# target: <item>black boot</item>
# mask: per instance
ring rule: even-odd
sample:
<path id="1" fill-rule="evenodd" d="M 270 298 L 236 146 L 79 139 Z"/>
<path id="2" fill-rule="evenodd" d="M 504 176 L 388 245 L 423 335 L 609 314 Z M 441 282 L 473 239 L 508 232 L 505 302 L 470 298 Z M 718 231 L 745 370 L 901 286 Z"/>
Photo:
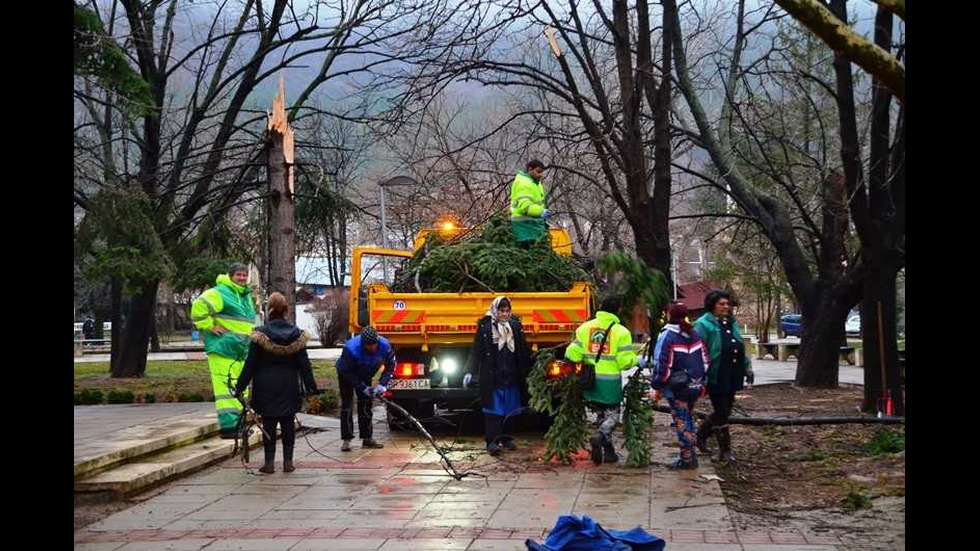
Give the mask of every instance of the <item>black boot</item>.
<path id="1" fill-rule="evenodd" d="M 690 469 L 694 469 L 698 468 L 698 461 L 696 456 L 690 460 L 686 461 L 682 458 L 677 459 L 676 461 L 668 466 L 670 469 L 681 470 Z"/>
<path id="2" fill-rule="evenodd" d="M 601 465 L 603 461 L 603 448 L 605 441 L 604 436 L 600 433 L 590 438 L 591 452 L 590 457 L 595 465 Z"/>
<path id="3" fill-rule="evenodd" d="M 735 464 L 736 460 L 731 448 L 731 439 L 729 427 L 725 425 L 725 427 L 717 429 L 716 433 L 719 444 L 719 460 L 724 463 L 728 464 L 730 466 Z"/>
<path id="4" fill-rule="evenodd" d="M 699 452 L 710 455 L 713 451 L 708 447 L 708 438 L 713 434 L 713 427 L 710 420 L 705 420 L 698 429 L 696 435 L 696 446 Z"/>
<path id="5" fill-rule="evenodd" d="M 619 457 L 615 450 L 611 439 L 606 438 L 608 439 L 604 439 L 603 448 L 603 463 L 616 463 L 619 461 Z"/>
<path id="6" fill-rule="evenodd" d="M 271 450 L 267 449 L 265 451 L 265 462 L 263 466 L 258 471 L 267 474 L 271 474 L 275 472 L 274 466 L 275 450 L 274 446 Z"/>
<path id="7" fill-rule="evenodd" d="M 488 451 L 493 455 L 497 455 L 502 451 L 503 441 L 501 436 L 502 430 L 502 417 L 497 415 L 484 414 L 485 428 L 485 439 Z"/>
<path id="8" fill-rule="evenodd" d="M 283 472 L 288 473 L 292 472 L 296 469 L 293 464 L 293 447 L 288 447 L 284 446 L 283 449 Z"/>

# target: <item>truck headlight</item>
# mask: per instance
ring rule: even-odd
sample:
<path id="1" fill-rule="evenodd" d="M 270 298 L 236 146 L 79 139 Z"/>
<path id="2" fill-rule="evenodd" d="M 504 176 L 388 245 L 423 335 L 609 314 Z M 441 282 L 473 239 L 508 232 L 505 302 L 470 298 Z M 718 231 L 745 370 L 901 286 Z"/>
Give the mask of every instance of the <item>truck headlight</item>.
<path id="1" fill-rule="evenodd" d="M 445 374 L 450 375 L 454 374 L 458 369 L 458 365 L 454 358 L 444 358 L 440 363 L 440 369 L 444 371 Z"/>

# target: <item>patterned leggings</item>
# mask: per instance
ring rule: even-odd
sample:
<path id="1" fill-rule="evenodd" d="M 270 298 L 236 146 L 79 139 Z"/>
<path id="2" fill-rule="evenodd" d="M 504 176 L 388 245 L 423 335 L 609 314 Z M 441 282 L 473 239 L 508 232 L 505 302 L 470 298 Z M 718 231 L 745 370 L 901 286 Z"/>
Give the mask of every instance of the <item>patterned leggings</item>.
<path id="1" fill-rule="evenodd" d="M 677 434 L 680 450 L 681 460 L 684 462 L 691 462 L 695 456 L 694 446 L 696 440 L 695 427 L 693 417 L 694 407 L 696 399 L 683 400 L 676 398 L 668 398 L 669 408 L 670 406 L 674 427 Z"/>

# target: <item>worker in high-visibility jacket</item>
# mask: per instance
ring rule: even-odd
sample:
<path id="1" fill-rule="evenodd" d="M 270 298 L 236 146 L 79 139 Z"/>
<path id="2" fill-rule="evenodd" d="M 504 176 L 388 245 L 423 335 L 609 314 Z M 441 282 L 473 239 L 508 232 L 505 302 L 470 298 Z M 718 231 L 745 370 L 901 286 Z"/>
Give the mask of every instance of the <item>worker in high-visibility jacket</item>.
<path id="1" fill-rule="evenodd" d="M 512 230 L 519 245 L 528 246 L 538 241 L 547 231 L 546 220 L 550 214 L 546 207 L 544 187 L 541 182 L 544 166 L 541 161 L 533 159 L 527 163 L 526 169 L 518 172 L 511 186 L 510 201 Z"/>
<path id="2" fill-rule="evenodd" d="M 615 313 L 621 310 L 623 300 L 615 295 L 604 299 L 594 319 L 587 321 L 576 330 L 575 339 L 566 349 L 564 357 L 567 361 L 595 365 L 595 384 L 590 388 L 584 389 L 583 395 L 587 405 L 597 414 L 596 433 L 590 440 L 592 461 L 596 464 L 618 462 L 619 458 L 613 445 L 612 434 L 619 420 L 620 406 L 623 399 L 623 386 L 621 373 L 637 365 L 638 359 L 630 330 L 623 326 Z"/>
<path id="3" fill-rule="evenodd" d="M 233 263 L 226 274 L 218 275 L 216 285 L 194 300 L 191 310 L 191 318 L 196 327 L 202 331 L 212 382 L 221 438 L 234 438 L 242 410 L 241 403 L 233 396 L 233 390 L 242 371 L 250 345 L 249 338 L 256 320 L 256 311 L 248 281 L 248 267 L 240 263 Z"/>

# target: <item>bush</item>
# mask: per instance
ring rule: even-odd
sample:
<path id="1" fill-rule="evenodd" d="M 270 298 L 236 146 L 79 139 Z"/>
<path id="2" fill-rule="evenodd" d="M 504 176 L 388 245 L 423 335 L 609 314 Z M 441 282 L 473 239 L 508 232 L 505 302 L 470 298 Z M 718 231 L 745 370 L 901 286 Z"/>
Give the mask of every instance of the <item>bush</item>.
<path id="1" fill-rule="evenodd" d="M 852 490 L 846 497 L 841 500 L 843 511 L 852 512 L 862 509 L 872 507 L 871 499 L 862 493 Z"/>
<path id="2" fill-rule="evenodd" d="M 83 389 L 80 394 L 80 403 L 84 405 L 95 405 L 103 403 L 103 393 L 99 390 L 87 389 Z"/>
<path id="3" fill-rule="evenodd" d="M 156 399 L 155 394 L 151 393 L 148 392 L 143 395 L 143 403 L 149 404 L 156 403 Z"/>
<path id="4" fill-rule="evenodd" d="M 332 411 L 339 407 L 340 399 L 339 391 L 337 389 L 329 388 L 323 391 L 318 397 L 324 411 Z"/>
<path id="5" fill-rule="evenodd" d="M 905 450 L 905 438 L 904 433 L 882 429 L 878 429 L 875 433 L 871 441 L 866 445 L 865 450 L 875 456 L 885 455 L 900 452 Z"/>
<path id="6" fill-rule="evenodd" d="M 110 404 L 132 404 L 135 400 L 135 396 L 133 392 L 129 390 L 112 390 L 108 392 L 107 401 Z"/>
<path id="7" fill-rule="evenodd" d="M 317 338 L 324 347 L 330 347 L 335 345 L 347 335 L 349 316 L 347 301 L 343 300 L 343 295 L 336 293 L 322 301 L 326 309 L 325 313 L 315 315 Z"/>
<path id="8" fill-rule="evenodd" d="M 337 389 L 328 388 L 321 391 L 321 393 L 310 397 L 308 403 L 307 413 L 316 415 L 323 414 L 335 410 L 339 404 L 339 393 Z"/>
<path id="9" fill-rule="evenodd" d="M 204 402 L 205 400 L 203 396 L 199 393 L 181 393 L 178 397 L 177 401 L 182 402 Z"/>

